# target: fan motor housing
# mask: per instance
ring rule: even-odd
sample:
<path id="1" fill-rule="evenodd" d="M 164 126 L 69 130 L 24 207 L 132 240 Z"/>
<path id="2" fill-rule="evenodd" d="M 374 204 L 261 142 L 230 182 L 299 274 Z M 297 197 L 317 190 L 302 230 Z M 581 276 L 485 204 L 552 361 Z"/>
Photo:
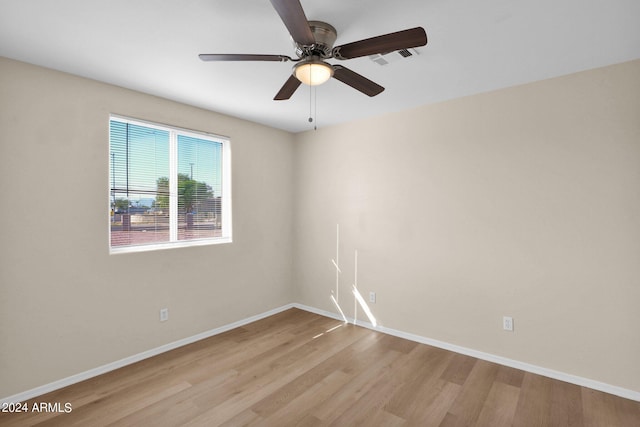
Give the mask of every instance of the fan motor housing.
<path id="1" fill-rule="evenodd" d="M 311 54 L 323 57 L 324 58 L 330 57 L 333 46 L 337 38 L 337 32 L 335 28 L 326 22 L 318 21 L 308 21 L 312 33 L 316 42 L 312 47 L 306 46 L 302 46 L 294 42 L 296 49 L 296 55 L 300 58 L 306 57 Z"/>

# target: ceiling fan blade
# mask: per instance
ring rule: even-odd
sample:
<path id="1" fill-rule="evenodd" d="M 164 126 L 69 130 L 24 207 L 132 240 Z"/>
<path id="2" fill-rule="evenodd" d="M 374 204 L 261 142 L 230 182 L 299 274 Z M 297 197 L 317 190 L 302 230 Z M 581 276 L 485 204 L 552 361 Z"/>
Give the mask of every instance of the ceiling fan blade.
<path id="1" fill-rule="evenodd" d="M 264 61 L 285 62 L 293 59 L 285 55 L 272 55 L 250 54 L 200 54 L 199 57 L 202 61 Z"/>
<path id="2" fill-rule="evenodd" d="M 295 76 L 291 75 L 274 98 L 274 100 L 288 100 L 293 94 L 301 84 L 301 83 Z"/>
<path id="3" fill-rule="evenodd" d="M 334 65 L 334 73 L 333 77 L 359 91 L 371 97 L 375 96 L 382 92 L 385 88 L 357 73 L 347 68 L 340 65 Z"/>
<path id="4" fill-rule="evenodd" d="M 338 46 L 333 49 L 333 56 L 337 59 L 348 59 L 377 54 L 386 53 L 402 49 L 414 47 L 423 46 L 427 44 L 427 36 L 424 28 L 420 27 L 409 29 L 370 38 Z"/>
<path id="5" fill-rule="evenodd" d="M 315 39 L 308 23 L 308 21 L 299 0 L 270 0 L 290 34 L 294 41 L 301 45 L 309 46 L 315 43 Z"/>

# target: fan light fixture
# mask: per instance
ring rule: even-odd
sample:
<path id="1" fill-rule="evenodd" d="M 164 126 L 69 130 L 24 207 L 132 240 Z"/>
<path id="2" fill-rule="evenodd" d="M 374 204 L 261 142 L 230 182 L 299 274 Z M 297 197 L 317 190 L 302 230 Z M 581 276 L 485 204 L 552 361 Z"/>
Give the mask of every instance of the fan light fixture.
<path id="1" fill-rule="evenodd" d="M 329 64 L 321 60 L 317 57 L 310 57 L 295 65 L 294 67 L 293 74 L 298 80 L 307 85 L 314 86 L 320 85 L 324 83 L 332 77 L 334 73 L 333 67 Z"/>

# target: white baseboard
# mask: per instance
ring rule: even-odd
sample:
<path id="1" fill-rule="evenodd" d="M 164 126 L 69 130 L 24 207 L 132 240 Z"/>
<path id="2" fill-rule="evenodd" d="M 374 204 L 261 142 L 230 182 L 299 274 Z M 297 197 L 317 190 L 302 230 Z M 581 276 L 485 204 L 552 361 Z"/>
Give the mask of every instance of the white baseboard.
<path id="1" fill-rule="evenodd" d="M 273 315 L 291 308 L 296 308 L 338 320 L 344 320 L 341 316 L 335 313 L 296 303 L 291 303 L 278 308 L 183 339 L 89 370 L 68 377 L 15 395 L 0 399 L 0 405 L 12 402 L 22 402 L 36 397 L 117 369 L 180 347 L 230 330 Z M 585 378 L 490 354 L 448 343 L 393 329 L 380 326 L 374 327 L 371 323 L 347 318 L 347 321 L 372 330 L 440 348 L 540 375 L 637 401 L 640 401 L 640 392 L 634 391 Z"/>
<path id="2" fill-rule="evenodd" d="M 491 362 L 562 381 L 600 391 L 635 401 L 640 401 L 640 392 L 631 390 L 586 378 L 573 375 L 499 356 L 432 339 L 382 326 L 378 326 L 374 327 L 371 323 L 358 320 L 357 325 L 370 329 L 416 342 L 429 345 Z M 338 320 L 344 320 L 340 315 L 300 304 L 293 304 L 293 307 L 311 312 Z M 354 318 L 347 318 L 348 322 L 354 323 Z"/>
<path id="3" fill-rule="evenodd" d="M 0 399 L 0 404 L 15 402 L 23 402 L 36 397 L 62 388 L 97 376 L 177 348 L 230 330 L 273 315 L 294 307 L 293 303 L 235 322 L 183 339 L 151 349 L 147 351 L 92 369 L 73 375 L 69 377 L 4 398 Z"/>

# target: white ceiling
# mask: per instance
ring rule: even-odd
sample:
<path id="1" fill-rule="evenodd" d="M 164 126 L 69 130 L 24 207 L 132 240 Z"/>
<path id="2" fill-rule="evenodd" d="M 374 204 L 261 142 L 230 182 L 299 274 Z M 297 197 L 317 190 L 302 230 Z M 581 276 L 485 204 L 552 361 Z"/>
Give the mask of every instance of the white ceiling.
<path id="1" fill-rule="evenodd" d="M 240 63 L 201 62 L 198 53 L 257 53 L 295 55 L 287 30 L 268 0 L 199 0 L 177 1 L 147 0 L 0 0 L 0 55 L 137 90 L 294 132 L 309 130 L 310 90 L 303 84 L 289 101 L 272 101 L 274 96 L 290 75 L 291 63 L 262 62 Z M 319 127 L 390 112 L 640 58 L 640 0 L 398 0 L 394 1 L 338 0 L 300 0 L 308 19 L 330 22 L 338 31 L 337 45 L 417 26 L 425 27 L 429 41 L 427 45 L 418 49 L 418 56 L 381 67 L 367 58 L 352 59 L 341 63 L 387 88 L 381 95 L 370 98 L 334 79 L 316 89 L 316 119 Z"/>

